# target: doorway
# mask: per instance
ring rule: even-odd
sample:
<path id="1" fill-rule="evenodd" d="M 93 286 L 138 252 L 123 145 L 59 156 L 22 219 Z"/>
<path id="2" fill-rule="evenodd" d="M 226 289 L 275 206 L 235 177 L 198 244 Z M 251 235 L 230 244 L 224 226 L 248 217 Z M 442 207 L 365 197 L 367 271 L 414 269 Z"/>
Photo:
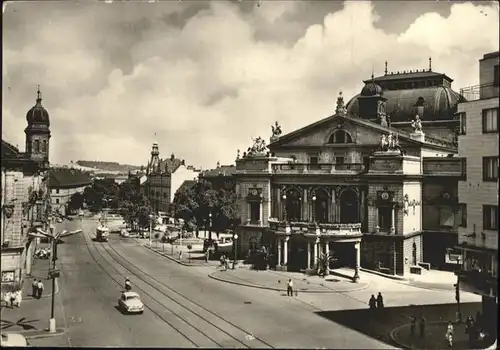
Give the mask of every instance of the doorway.
<path id="1" fill-rule="evenodd" d="M 353 190 L 349 189 L 345 189 L 342 193 L 340 197 L 340 223 L 359 223 L 359 206 L 357 193 Z"/>

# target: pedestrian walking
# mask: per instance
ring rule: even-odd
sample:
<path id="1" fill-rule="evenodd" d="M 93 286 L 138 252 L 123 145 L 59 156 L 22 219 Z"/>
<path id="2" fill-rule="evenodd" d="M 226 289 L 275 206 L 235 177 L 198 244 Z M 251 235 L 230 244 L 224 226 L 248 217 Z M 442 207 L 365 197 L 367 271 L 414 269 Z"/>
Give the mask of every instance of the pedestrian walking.
<path id="1" fill-rule="evenodd" d="M 377 302 L 375 297 L 372 293 L 370 300 L 369 298 L 369 309 L 371 310 L 375 310 L 376 308 L 376 304 Z"/>
<path id="2" fill-rule="evenodd" d="M 16 297 L 16 292 L 9 292 L 10 294 L 10 307 L 13 308 L 15 303 Z"/>
<path id="3" fill-rule="evenodd" d="M 179 253 L 179 260 L 183 261 L 182 260 L 182 250 L 180 250 Z"/>
<path id="4" fill-rule="evenodd" d="M 465 334 L 467 334 L 471 333 L 471 329 L 474 325 L 474 320 L 472 316 L 473 315 L 469 315 L 466 320 L 465 325 Z"/>
<path id="5" fill-rule="evenodd" d="M 426 321 L 425 317 L 421 314 L 420 313 L 419 321 L 419 325 L 420 337 L 423 338 L 424 338 L 425 334 Z"/>
<path id="6" fill-rule="evenodd" d="M 3 292 L 2 298 L 6 306 L 8 306 L 10 301 L 10 292 L 5 292 L 4 294 Z"/>
<path id="7" fill-rule="evenodd" d="M 412 314 L 412 316 L 410 316 L 410 331 L 412 338 L 415 334 L 416 324 L 416 316 L 415 318 Z"/>
<path id="8" fill-rule="evenodd" d="M 205 251 L 205 262 L 208 263 L 209 259 L 209 255 L 210 253 L 208 249 Z"/>
<path id="9" fill-rule="evenodd" d="M 449 347 L 452 347 L 453 345 L 453 331 L 454 331 L 452 322 L 450 321 L 448 321 L 446 332 L 445 336 Z"/>
<path id="10" fill-rule="evenodd" d="M 292 279 L 289 279 L 287 283 L 287 296 L 293 296 L 293 283 Z"/>
<path id="11" fill-rule="evenodd" d="M 19 290 L 14 293 L 14 305 L 19 308 L 20 308 L 22 300 L 22 290 Z"/>
<path id="12" fill-rule="evenodd" d="M 41 280 L 38 281 L 37 292 L 38 292 L 37 294 L 37 298 L 40 299 L 41 299 L 43 293 L 44 287 L 44 286 Z"/>
<path id="13" fill-rule="evenodd" d="M 38 287 L 38 282 L 35 278 L 32 283 L 32 297 L 35 298 L 37 297 Z"/>
<path id="14" fill-rule="evenodd" d="M 377 308 L 380 309 L 384 308 L 384 303 L 382 294 L 379 292 L 377 296 L 376 303 Z"/>

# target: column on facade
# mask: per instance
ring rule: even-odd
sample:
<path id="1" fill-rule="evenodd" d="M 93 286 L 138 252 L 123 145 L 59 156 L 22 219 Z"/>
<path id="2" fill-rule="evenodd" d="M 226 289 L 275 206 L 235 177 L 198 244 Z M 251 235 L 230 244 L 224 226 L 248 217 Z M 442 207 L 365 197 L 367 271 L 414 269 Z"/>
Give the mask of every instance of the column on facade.
<path id="1" fill-rule="evenodd" d="M 284 241 L 283 254 L 283 262 L 286 267 L 288 260 L 288 245 L 289 237 L 285 237 Z"/>
<path id="2" fill-rule="evenodd" d="M 307 267 L 308 269 L 311 268 L 311 242 L 307 241 Z"/>
<path id="3" fill-rule="evenodd" d="M 277 265 L 280 266 L 281 266 L 282 258 L 281 260 L 282 250 L 282 242 L 281 238 L 277 238 Z"/>
<path id="4" fill-rule="evenodd" d="M 338 196 L 336 196 L 336 202 L 335 211 L 336 221 L 334 222 L 340 222 L 340 195 Z"/>
<path id="5" fill-rule="evenodd" d="M 307 221 L 309 218 L 308 201 L 307 197 L 308 193 L 307 189 L 303 189 L 302 209 L 302 220 L 300 221 Z"/>
<path id="6" fill-rule="evenodd" d="M 335 191 L 333 188 L 331 191 L 331 207 L 329 211 L 329 219 L 328 217 L 329 222 L 335 222 L 336 218 L 336 196 Z"/>
<path id="7" fill-rule="evenodd" d="M 261 225 L 263 222 L 263 205 L 264 201 L 263 198 L 260 202 L 259 200 L 259 217 L 258 219 Z"/>
<path id="8" fill-rule="evenodd" d="M 393 206 L 391 210 L 391 229 L 390 227 L 391 233 L 395 233 L 395 207 Z"/>
<path id="9" fill-rule="evenodd" d="M 318 251 L 319 239 L 316 239 L 314 243 L 313 257 L 314 261 L 313 262 L 313 266 L 317 263 L 318 257 Z"/>
<path id="10" fill-rule="evenodd" d="M 329 256 L 329 241 L 325 242 L 325 255 L 328 256 Z"/>
<path id="11" fill-rule="evenodd" d="M 359 279 L 360 261 L 360 242 L 356 242 L 354 246 L 355 250 L 356 261 L 355 264 L 355 273 L 353 279 L 356 283 Z"/>
<path id="12" fill-rule="evenodd" d="M 363 225 L 365 221 L 365 191 L 366 190 L 362 189 L 360 191 L 360 210 L 359 215 L 360 223 Z"/>
<path id="13" fill-rule="evenodd" d="M 276 212 L 272 214 L 277 216 L 275 217 L 278 218 L 280 220 L 284 219 L 282 217 L 281 198 L 281 190 L 278 188 L 275 189 L 276 193 L 276 204 L 274 205 Z"/>

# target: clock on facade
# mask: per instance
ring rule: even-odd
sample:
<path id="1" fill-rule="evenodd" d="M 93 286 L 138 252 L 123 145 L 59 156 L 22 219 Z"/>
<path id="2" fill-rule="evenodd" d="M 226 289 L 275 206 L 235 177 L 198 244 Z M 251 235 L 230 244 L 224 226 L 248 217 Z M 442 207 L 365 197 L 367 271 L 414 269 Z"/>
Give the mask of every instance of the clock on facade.
<path id="1" fill-rule="evenodd" d="M 258 190 L 257 189 L 253 189 L 251 192 L 251 193 L 253 196 L 257 196 L 258 194 Z"/>
<path id="2" fill-rule="evenodd" d="M 383 192 L 381 195 L 381 198 L 384 200 L 388 200 L 389 198 L 389 194 L 387 192 Z"/>

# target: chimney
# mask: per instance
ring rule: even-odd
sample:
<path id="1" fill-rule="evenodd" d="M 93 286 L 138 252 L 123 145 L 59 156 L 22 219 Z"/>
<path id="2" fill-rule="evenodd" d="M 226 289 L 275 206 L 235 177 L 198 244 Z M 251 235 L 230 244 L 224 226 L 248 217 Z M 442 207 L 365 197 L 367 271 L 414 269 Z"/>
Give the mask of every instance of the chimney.
<path id="1" fill-rule="evenodd" d="M 181 161 L 181 165 L 185 165 L 185 161 L 183 158 Z"/>
<path id="2" fill-rule="evenodd" d="M 174 160 L 175 159 L 175 155 L 173 152 L 171 155 L 171 160 Z"/>

